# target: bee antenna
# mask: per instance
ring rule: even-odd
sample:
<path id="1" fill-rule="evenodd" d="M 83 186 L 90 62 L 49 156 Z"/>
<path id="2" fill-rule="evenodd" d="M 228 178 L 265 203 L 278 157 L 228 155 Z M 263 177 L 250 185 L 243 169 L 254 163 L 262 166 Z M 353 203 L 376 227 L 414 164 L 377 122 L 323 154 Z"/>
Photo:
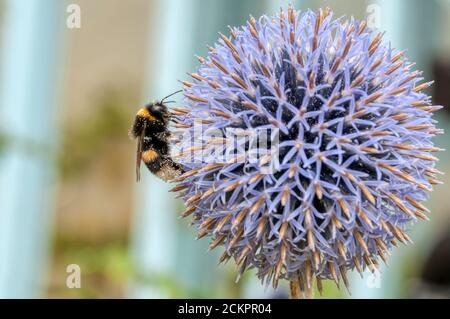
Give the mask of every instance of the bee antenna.
<path id="1" fill-rule="evenodd" d="M 165 100 L 170 97 L 174 95 L 183 91 L 184 90 L 179 90 L 175 92 L 170 94 L 162 99 L 161 102 L 162 103 L 164 103 Z"/>
<path id="2" fill-rule="evenodd" d="M 170 101 L 163 102 L 166 104 L 170 103 L 174 103 L 177 102 L 172 100 Z"/>

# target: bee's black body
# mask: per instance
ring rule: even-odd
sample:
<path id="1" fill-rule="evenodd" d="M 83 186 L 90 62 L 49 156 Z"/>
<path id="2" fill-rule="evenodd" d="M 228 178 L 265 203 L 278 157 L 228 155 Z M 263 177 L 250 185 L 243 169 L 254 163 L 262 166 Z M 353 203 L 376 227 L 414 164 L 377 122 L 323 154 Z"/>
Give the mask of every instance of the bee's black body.
<path id="1" fill-rule="evenodd" d="M 140 179 L 140 164 L 142 160 L 149 170 L 157 176 L 166 181 L 172 180 L 183 173 L 183 169 L 178 163 L 174 162 L 170 156 L 170 148 L 169 143 L 170 133 L 168 126 L 170 119 L 170 114 L 163 100 L 160 102 L 150 103 L 138 111 L 130 131 L 131 137 L 138 139 L 136 166 L 137 181 Z"/>

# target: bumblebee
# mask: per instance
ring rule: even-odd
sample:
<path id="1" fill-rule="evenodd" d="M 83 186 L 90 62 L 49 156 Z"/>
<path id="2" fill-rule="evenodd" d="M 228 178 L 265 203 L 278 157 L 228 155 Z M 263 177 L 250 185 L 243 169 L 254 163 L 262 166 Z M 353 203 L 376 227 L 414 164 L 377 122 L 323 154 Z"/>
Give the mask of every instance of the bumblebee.
<path id="1" fill-rule="evenodd" d="M 179 176 L 184 172 L 181 165 L 173 161 L 170 155 L 170 144 L 169 139 L 171 134 L 168 128 L 171 118 L 170 113 L 165 103 L 170 103 L 174 101 L 164 102 L 167 98 L 182 91 L 178 91 L 167 96 L 163 99 L 149 104 L 139 110 L 136 115 L 132 126 L 130 130 L 130 137 L 137 140 L 136 165 L 136 180 L 140 181 L 140 168 L 142 160 L 149 170 L 155 175 L 165 181 L 170 181 Z"/>

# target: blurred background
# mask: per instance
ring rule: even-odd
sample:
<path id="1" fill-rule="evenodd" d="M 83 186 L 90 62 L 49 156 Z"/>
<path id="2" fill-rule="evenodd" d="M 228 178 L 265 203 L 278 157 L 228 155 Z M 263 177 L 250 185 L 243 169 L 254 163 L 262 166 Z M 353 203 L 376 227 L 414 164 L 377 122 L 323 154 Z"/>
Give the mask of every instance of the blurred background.
<path id="1" fill-rule="evenodd" d="M 399 48 L 408 49 L 407 55 L 425 74 L 425 78 L 437 80 L 430 92 L 434 97 L 434 104 L 450 105 L 450 0 L 320 0 L 286 1 L 264 0 L 71 0 L 0 0 L 0 298 L 148 298 L 197 297 L 212 298 L 287 297 L 286 287 L 282 286 L 276 291 L 261 286 L 251 272 L 236 284 L 234 265 L 216 266 L 218 252 L 207 252 L 207 240 L 195 241 L 194 229 L 188 227 L 187 221 L 177 219 L 183 205 L 168 192 L 169 187 L 145 171 L 143 180 L 137 185 L 134 173 L 135 144 L 127 138 L 127 130 L 139 106 L 150 100 L 160 98 L 180 88 L 179 82 L 198 65 L 194 54 L 204 55 L 217 38 L 219 30 L 227 35 L 227 25 L 243 25 L 249 15 L 273 14 L 291 3 L 300 10 L 330 6 L 337 16 L 343 15 L 367 18 L 372 25 L 386 31 L 386 38 Z M 438 169 L 448 173 L 443 178 L 445 185 L 436 187 L 427 205 L 432 211 L 431 221 L 415 225 L 411 231 L 415 245 L 396 248 L 381 276 L 352 276 L 352 296 L 327 282 L 323 298 L 371 298 L 450 297 L 450 168 L 448 151 L 439 154 Z M 450 121 L 448 107 L 435 115 L 447 133 L 436 138 L 437 146 L 450 149 Z M 78 272 L 82 281 L 72 280 Z"/>

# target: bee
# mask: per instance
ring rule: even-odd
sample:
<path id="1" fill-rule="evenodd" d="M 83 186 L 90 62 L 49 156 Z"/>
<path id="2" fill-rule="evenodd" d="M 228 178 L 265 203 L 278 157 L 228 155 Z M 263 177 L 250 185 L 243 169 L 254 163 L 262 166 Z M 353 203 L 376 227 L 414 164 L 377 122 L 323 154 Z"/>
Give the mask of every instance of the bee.
<path id="1" fill-rule="evenodd" d="M 148 104 L 137 112 L 132 126 L 130 129 L 130 137 L 137 140 L 136 165 L 136 180 L 140 181 L 140 168 L 142 160 L 149 170 L 155 175 L 165 181 L 169 181 L 174 179 L 184 173 L 183 169 L 181 165 L 173 161 L 170 155 L 170 132 L 168 128 L 171 119 L 171 115 L 166 105 L 174 101 L 169 101 L 165 102 L 167 98 L 182 91 L 177 91 L 167 96 L 160 101 L 156 101 Z"/>

